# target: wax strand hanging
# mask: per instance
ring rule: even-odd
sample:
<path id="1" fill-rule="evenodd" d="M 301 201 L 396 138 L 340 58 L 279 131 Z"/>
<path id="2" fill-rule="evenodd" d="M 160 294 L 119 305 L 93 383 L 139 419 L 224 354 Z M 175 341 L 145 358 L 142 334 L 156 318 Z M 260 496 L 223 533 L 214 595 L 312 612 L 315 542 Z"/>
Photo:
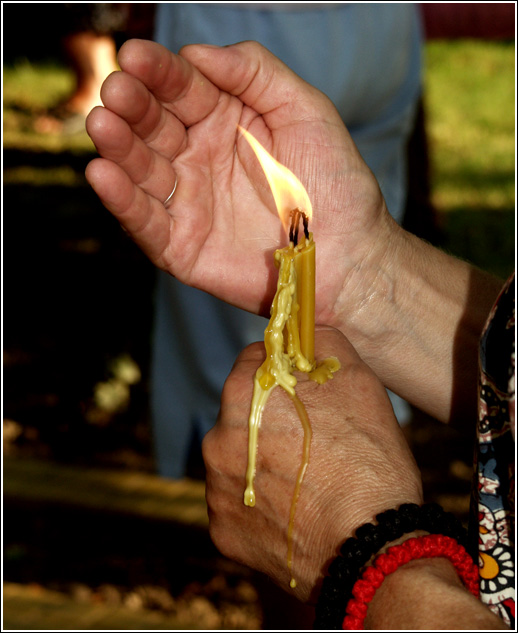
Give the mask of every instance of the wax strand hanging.
<path id="1" fill-rule="evenodd" d="M 289 170 L 274 160 L 250 133 L 240 127 L 240 129 L 259 159 L 271 186 L 280 216 L 289 214 L 289 245 L 274 252 L 274 261 L 279 270 L 277 288 L 271 307 L 271 314 L 264 338 L 266 357 L 254 376 L 254 388 L 249 419 L 248 461 L 244 497 L 244 505 L 254 507 L 256 503 L 254 483 L 256 468 L 258 433 L 263 411 L 274 387 L 280 385 L 290 396 L 303 427 L 304 436 L 301 462 L 292 499 L 288 529 L 287 565 L 290 572 L 290 587 L 297 587 L 292 573 L 293 555 L 293 535 L 296 505 L 310 458 L 311 424 L 303 403 L 296 394 L 295 389 L 297 382 L 294 371 L 306 372 L 310 378 L 320 384 L 328 381 L 341 366 L 337 358 L 328 358 L 316 366 L 314 354 L 315 304 L 315 242 L 309 228 L 311 204 L 303 185 Z M 286 208 L 286 201 L 300 200 L 300 205 Z M 303 237 L 299 240 L 299 228 L 302 221 Z"/>

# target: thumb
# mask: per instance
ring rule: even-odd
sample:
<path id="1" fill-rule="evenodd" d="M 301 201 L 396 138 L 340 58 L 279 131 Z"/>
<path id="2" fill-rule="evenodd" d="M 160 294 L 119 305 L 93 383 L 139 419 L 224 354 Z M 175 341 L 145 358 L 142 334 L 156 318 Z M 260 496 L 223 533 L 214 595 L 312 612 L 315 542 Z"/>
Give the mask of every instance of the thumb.
<path id="1" fill-rule="evenodd" d="M 363 365 L 365 364 L 352 344 L 341 331 L 326 325 L 317 325 L 315 328 L 315 353 L 317 364 L 327 358 L 336 357 L 339 361 L 341 366 L 344 370 L 350 366 Z"/>
<path id="2" fill-rule="evenodd" d="M 310 112 L 315 114 L 315 108 L 322 117 L 322 110 L 327 101 L 330 112 L 335 109 L 325 95 L 302 79 L 262 45 L 254 41 L 247 41 L 223 47 L 198 44 L 184 46 L 178 54 L 199 69 L 203 75 L 222 90 L 240 98 L 241 101 L 252 108 L 261 115 L 274 114 L 277 109 L 289 104 L 296 110 L 291 112 L 291 117 L 296 120 Z M 304 94 L 304 99 L 300 98 L 302 90 Z M 271 128 L 272 122 L 268 121 Z"/>

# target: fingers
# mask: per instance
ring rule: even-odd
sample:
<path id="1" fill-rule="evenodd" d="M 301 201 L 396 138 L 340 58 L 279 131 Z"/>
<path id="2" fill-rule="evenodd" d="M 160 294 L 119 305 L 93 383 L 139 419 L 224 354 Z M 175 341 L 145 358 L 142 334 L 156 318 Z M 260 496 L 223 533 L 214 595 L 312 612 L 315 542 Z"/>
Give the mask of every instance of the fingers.
<path id="1" fill-rule="evenodd" d="M 102 157 L 112 161 L 124 170 L 132 182 L 159 201 L 163 202 L 171 192 L 175 181 L 175 173 L 170 161 L 166 157 L 150 148 L 147 144 L 134 133 L 126 121 L 108 109 L 99 107 L 90 113 L 86 122 L 87 131 Z"/>
<path id="2" fill-rule="evenodd" d="M 220 96 L 220 90 L 185 59 L 172 53 L 164 47 L 153 42 L 137 39 L 126 42 L 120 49 L 118 59 L 121 69 L 140 80 L 155 97 L 187 127 L 200 121 L 213 111 L 217 104 Z"/>
<path id="3" fill-rule="evenodd" d="M 154 150 L 171 160 L 186 146 L 186 132 L 184 124 L 163 106 L 140 80 L 124 72 L 114 72 L 102 83 L 101 96 L 104 106 L 125 120 L 130 126 L 133 132 Z"/>
<path id="4" fill-rule="evenodd" d="M 95 108 L 87 118 L 87 130 L 102 157 L 114 162 L 126 172 L 132 182 L 160 201 L 164 201 L 172 191 L 176 175 L 170 163 L 187 147 L 186 126 L 193 124 L 211 112 L 218 100 L 219 90 L 203 77 L 192 65 L 151 41 L 131 40 L 122 47 L 119 54 L 119 62 L 124 72 L 112 73 L 103 84 L 101 95 L 105 108 Z"/>
<path id="5" fill-rule="evenodd" d="M 165 255 L 170 243 L 171 235 L 173 228 L 173 219 L 167 212 L 162 203 L 146 194 L 139 186 L 135 185 L 126 172 L 117 164 L 109 160 L 98 158 L 88 164 L 85 174 L 88 181 L 106 207 L 118 220 L 130 234 L 135 241 L 157 266 L 166 269 Z"/>
<path id="6" fill-rule="evenodd" d="M 317 356 L 317 362 L 321 361 L 332 356 L 338 357 L 343 367 L 348 364 L 362 362 L 358 354 L 353 346 L 345 336 L 338 330 L 332 327 L 320 325 L 315 327 L 315 348 Z"/>
<path id="7" fill-rule="evenodd" d="M 319 91 L 305 82 L 276 57 L 265 48 L 256 42 L 243 42 L 232 46 L 222 47 L 215 47 L 204 45 L 190 45 L 182 48 L 179 55 L 190 62 L 220 89 L 240 98 L 241 101 L 263 115 L 271 114 L 268 120 L 269 128 L 275 128 L 276 117 L 275 111 L 288 105 L 292 110 L 292 119 L 297 120 L 305 114 L 314 114 L 316 101 L 320 109 L 332 106 L 328 99 Z M 301 88 L 305 98 L 301 99 Z M 277 121 L 285 121 L 284 116 Z M 325 111 L 319 113 L 325 116 Z"/>

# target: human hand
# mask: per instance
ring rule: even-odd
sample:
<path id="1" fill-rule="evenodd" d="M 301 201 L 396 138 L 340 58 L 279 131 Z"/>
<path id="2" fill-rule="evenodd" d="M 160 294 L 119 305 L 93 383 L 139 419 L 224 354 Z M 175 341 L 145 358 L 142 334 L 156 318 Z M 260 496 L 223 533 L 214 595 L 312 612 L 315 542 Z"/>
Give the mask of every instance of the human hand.
<path id="1" fill-rule="evenodd" d="M 361 158 L 332 103 L 320 92 L 307 84 L 258 43 L 248 42 L 222 48 L 194 45 L 183 48 L 178 56 L 152 41 L 130 40 L 120 49 L 119 62 L 122 71 L 109 76 L 100 91 L 105 108 L 95 108 L 88 117 L 87 129 L 101 156 L 90 163 L 85 174 L 102 201 L 154 263 L 187 284 L 206 290 L 226 301 L 250 311 L 266 314 L 275 290 L 277 274 L 271 253 L 286 241 L 266 179 L 252 150 L 236 130 L 238 124 L 250 131 L 277 160 L 293 171 L 306 188 L 315 210 L 311 226 L 318 248 L 316 321 L 338 326 L 337 313 L 359 305 L 367 293 L 363 287 L 370 282 L 368 270 L 377 271 L 376 261 L 388 240 L 379 237 L 391 222 L 376 181 Z M 362 290 L 357 289 L 358 277 L 345 288 L 349 273 L 362 267 Z M 178 175 L 178 187 L 166 210 L 164 204 Z"/>
<path id="2" fill-rule="evenodd" d="M 315 598 L 328 563 L 338 554 L 340 545 L 362 524 L 372 521 L 378 513 L 405 503 L 423 503 L 420 474 L 392 410 L 386 391 L 375 375 L 359 357 L 348 341 L 338 331 L 328 328 L 318 328 L 316 334 L 317 357 L 338 356 L 342 367 L 327 384 L 320 386 L 301 375 L 297 388 L 297 394 L 306 407 L 313 431 L 309 462 L 296 508 L 294 531 L 293 576 L 298 582 L 294 594 L 305 601 Z M 264 346 L 254 343 L 240 355 L 225 385 L 218 422 L 204 439 L 203 450 L 207 471 L 207 498 L 212 539 L 223 554 L 267 574 L 285 588 L 289 587 L 290 573 L 287 567 L 287 530 L 292 497 L 302 452 L 302 428 L 290 398 L 279 388 L 269 397 L 259 432 L 257 467 L 255 482 L 256 504 L 253 509 L 243 505 L 247 454 L 248 420 L 255 371 L 264 358 Z"/>

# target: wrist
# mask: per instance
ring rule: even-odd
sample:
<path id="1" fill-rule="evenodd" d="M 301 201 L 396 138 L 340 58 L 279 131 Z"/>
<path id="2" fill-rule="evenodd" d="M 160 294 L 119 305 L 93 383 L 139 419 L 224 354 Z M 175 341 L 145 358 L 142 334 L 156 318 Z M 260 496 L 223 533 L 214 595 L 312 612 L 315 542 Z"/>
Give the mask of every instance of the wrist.
<path id="1" fill-rule="evenodd" d="M 450 561 L 465 587 L 472 595 L 478 598 L 479 593 L 478 568 L 462 545 L 452 538 L 438 534 L 428 534 L 428 535 L 407 540 L 401 544 L 390 548 L 385 554 L 378 555 L 371 565 L 367 567 L 352 589 L 352 597 L 346 606 L 346 615 L 343 625 L 343 629 L 363 629 L 370 605 L 382 586 L 386 588 L 384 592 L 391 598 L 394 588 L 387 590 L 385 582 L 400 570 L 404 566 L 422 559 L 444 558 Z M 420 577 L 421 584 L 405 587 L 397 586 L 399 607 L 393 611 L 397 614 L 396 619 L 388 618 L 400 627 L 407 624 L 406 620 L 414 616 L 416 605 L 411 600 L 416 591 L 427 591 L 427 598 L 432 593 Z M 378 598 L 383 608 L 389 608 L 386 602 Z M 432 603 L 440 604 L 434 595 Z M 376 629 L 380 622 L 374 622 Z"/>
<path id="2" fill-rule="evenodd" d="M 448 421 L 460 411 L 471 420 L 474 409 L 479 338 L 486 319 L 501 287 L 501 281 L 452 256 L 445 253 L 399 227 L 387 214 L 382 214 L 376 234 L 376 245 L 371 245 L 369 253 L 359 265 L 349 272 L 336 315 L 336 325 L 355 347 L 364 361 L 375 371 L 384 385 L 416 406 L 439 420 Z M 428 376 L 425 389 L 422 382 L 422 375 Z"/>
<path id="3" fill-rule="evenodd" d="M 380 345 L 384 347 L 392 344 L 392 336 L 395 332 L 395 308 L 393 304 L 395 297 L 395 285 L 402 265 L 399 261 L 407 248 L 405 240 L 405 231 L 393 220 L 384 205 L 376 223 L 369 231 L 368 235 L 357 237 L 358 241 L 365 240 L 361 247 L 361 253 L 352 253 L 350 264 L 346 261 L 343 285 L 333 309 L 331 324 L 343 333 L 363 355 L 371 356 Z"/>
<path id="4" fill-rule="evenodd" d="M 452 562 L 445 558 L 440 557 L 428 559 L 419 559 L 408 562 L 386 577 L 369 604 L 364 622 L 364 629 L 395 630 L 414 630 L 505 629 L 505 624 L 464 587 Z"/>
<path id="5" fill-rule="evenodd" d="M 429 613 L 431 605 L 426 605 L 426 601 L 430 600 L 434 596 L 433 602 L 445 592 L 462 588 L 459 578 L 451 562 L 445 559 L 438 559 L 414 560 L 401 567 L 385 578 L 382 584 L 378 589 L 369 605 L 364 623 L 365 629 L 375 629 L 406 628 L 413 630 L 422 628 L 416 621 L 423 612 Z M 414 604 L 414 594 L 418 594 L 418 605 Z M 403 627 L 400 623 L 405 621 L 409 624 Z M 394 628 L 394 619 L 397 624 Z M 415 591 L 418 586 L 419 590 Z"/>
<path id="6" fill-rule="evenodd" d="M 401 556 L 407 561 L 432 555 L 457 553 L 468 572 L 467 578 L 471 582 L 473 574 L 478 578 L 477 570 L 473 571 L 473 563 L 464 550 L 467 537 L 466 531 L 452 514 L 446 512 L 436 504 L 428 504 L 421 506 L 414 504 L 403 504 L 397 509 L 388 510 L 376 516 L 375 523 L 367 523 L 356 529 L 354 536 L 347 539 L 340 549 L 340 553 L 329 566 L 321 588 L 316 608 L 315 629 L 330 629 L 341 628 L 346 612 L 346 608 L 359 597 L 354 595 L 355 589 L 366 582 L 361 576 L 374 571 L 378 582 L 388 568 L 384 567 L 386 561 L 395 569 L 393 556 L 388 556 L 379 552 L 398 542 L 403 544 L 398 547 Z M 436 537 L 424 536 L 430 543 L 417 544 L 412 541 L 422 541 L 417 536 L 423 533 L 429 535 L 441 535 Z M 362 616 L 365 617 L 366 604 L 364 599 L 359 606 Z M 372 560 L 376 559 L 376 570 L 372 566 Z M 465 574 L 465 569 L 461 567 L 461 572 Z"/>

